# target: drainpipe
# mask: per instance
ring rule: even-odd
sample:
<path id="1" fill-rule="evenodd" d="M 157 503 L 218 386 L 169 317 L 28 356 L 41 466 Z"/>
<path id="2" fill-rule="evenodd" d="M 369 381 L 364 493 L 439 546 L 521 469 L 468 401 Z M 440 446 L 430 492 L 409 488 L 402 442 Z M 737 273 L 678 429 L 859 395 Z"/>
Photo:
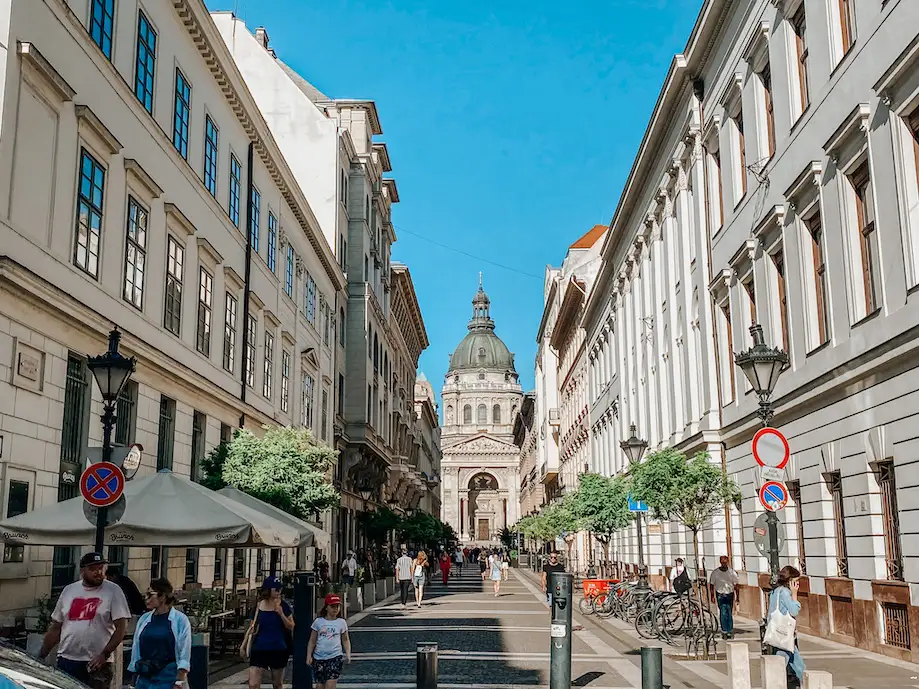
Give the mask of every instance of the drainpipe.
<path id="1" fill-rule="evenodd" d="M 245 405 L 247 396 L 246 365 L 246 359 L 248 332 L 248 324 L 250 313 L 251 271 L 252 263 L 252 251 L 250 225 L 252 214 L 254 155 L 254 144 L 250 140 L 247 153 L 247 166 L 246 209 L 243 227 L 246 239 L 246 246 L 243 303 L 243 319 L 242 323 L 243 343 L 242 351 L 243 359 L 241 367 L 241 390 L 240 399 Z M 240 417 L 239 426 L 243 429 L 245 422 L 246 414 L 243 412 Z"/>

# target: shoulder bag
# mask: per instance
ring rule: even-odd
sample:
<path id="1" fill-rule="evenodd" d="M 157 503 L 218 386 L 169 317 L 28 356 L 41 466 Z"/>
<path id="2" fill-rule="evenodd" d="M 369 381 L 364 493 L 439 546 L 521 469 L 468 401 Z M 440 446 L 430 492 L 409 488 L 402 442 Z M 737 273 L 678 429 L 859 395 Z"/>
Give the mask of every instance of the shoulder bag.
<path id="1" fill-rule="evenodd" d="M 778 608 L 770 612 L 763 640 L 767 644 L 775 648 L 789 652 L 793 652 L 795 647 L 795 638 L 796 620 L 791 614 L 781 612 Z"/>
<path id="2" fill-rule="evenodd" d="M 260 611 L 258 607 L 256 607 L 256 611 L 252 621 L 249 626 L 244 636 L 240 649 L 240 655 L 242 659 L 247 661 L 250 659 L 251 649 L 254 639 L 258 632 L 257 620 Z"/>

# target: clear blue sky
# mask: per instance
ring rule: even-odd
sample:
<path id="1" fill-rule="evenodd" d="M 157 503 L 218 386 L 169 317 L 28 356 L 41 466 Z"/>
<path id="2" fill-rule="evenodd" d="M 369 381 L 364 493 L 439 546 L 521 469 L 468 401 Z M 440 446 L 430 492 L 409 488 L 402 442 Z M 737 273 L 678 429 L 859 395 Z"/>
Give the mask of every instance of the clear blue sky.
<path id="1" fill-rule="evenodd" d="M 542 311 L 542 278 L 546 264 L 560 265 L 568 245 L 595 224 L 609 222 L 673 55 L 683 49 L 703 0 L 596 0 L 564 3 L 541 0 L 464 1 L 238 0 L 238 14 L 251 30 L 263 24 L 279 57 L 332 98 L 368 98 L 376 101 L 401 198 L 392 215 L 398 237 L 393 258 L 410 266 L 431 344 L 419 364 L 439 392 L 452 350 L 465 334 L 479 271 L 483 272 L 498 333 L 514 353 L 524 389 L 532 389 L 535 337 Z M 510 271 L 441 247 L 421 237 L 515 269 Z M 209 9 L 235 9 L 237 0 L 206 0 Z"/>

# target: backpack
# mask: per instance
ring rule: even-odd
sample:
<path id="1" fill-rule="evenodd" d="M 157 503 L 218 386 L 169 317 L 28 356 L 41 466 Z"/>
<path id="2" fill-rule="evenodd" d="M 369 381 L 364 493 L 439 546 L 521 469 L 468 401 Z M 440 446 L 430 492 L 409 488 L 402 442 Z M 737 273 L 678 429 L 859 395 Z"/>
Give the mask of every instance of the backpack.
<path id="1" fill-rule="evenodd" d="M 673 581 L 673 588 L 676 593 L 681 595 L 687 593 L 692 587 L 691 581 L 687 569 L 684 569 Z"/>

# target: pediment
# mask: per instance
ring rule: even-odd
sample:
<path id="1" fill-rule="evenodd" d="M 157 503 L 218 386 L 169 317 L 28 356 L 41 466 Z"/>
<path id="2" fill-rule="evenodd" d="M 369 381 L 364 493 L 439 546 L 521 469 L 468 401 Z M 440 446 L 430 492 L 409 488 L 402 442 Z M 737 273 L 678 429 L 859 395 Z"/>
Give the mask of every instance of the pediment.
<path id="1" fill-rule="evenodd" d="M 484 434 L 480 434 L 460 441 L 447 447 L 443 448 L 443 453 L 454 455 L 461 454 L 470 455 L 519 454 L 519 449 L 515 444 L 502 441 Z"/>

